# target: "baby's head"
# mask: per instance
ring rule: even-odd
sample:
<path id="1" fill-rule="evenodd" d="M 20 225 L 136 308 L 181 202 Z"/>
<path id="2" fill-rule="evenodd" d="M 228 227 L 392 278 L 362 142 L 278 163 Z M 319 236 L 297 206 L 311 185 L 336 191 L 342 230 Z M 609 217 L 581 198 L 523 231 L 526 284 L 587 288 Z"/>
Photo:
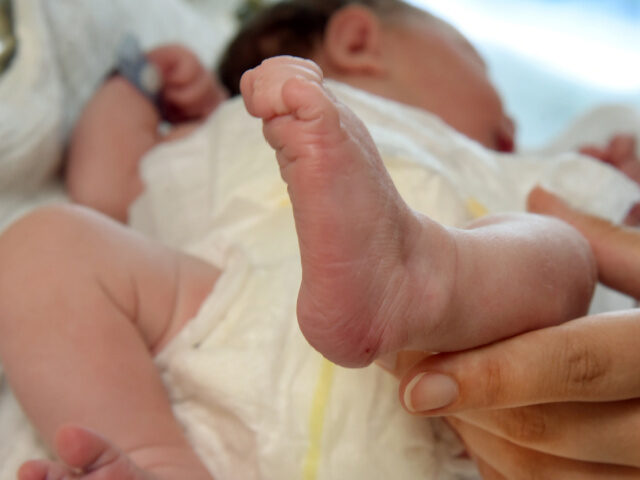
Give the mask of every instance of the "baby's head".
<path id="1" fill-rule="evenodd" d="M 452 26 L 424 11 L 398 0 L 290 0 L 269 6 L 247 23 L 227 49 L 220 64 L 219 73 L 227 88 L 233 93 L 238 93 L 239 80 L 243 72 L 258 65 L 266 58 L 278 55 L 292 55 L 312 59 L 323 69 L 325 76 L 400 102 L 427 110 L 439 116 L 452 127 L 492 149 L 506 151 L 513 150 L 513 122 L 505 115 L 500 98 L 489 80 L 484 62 L 470 43 Z"/>

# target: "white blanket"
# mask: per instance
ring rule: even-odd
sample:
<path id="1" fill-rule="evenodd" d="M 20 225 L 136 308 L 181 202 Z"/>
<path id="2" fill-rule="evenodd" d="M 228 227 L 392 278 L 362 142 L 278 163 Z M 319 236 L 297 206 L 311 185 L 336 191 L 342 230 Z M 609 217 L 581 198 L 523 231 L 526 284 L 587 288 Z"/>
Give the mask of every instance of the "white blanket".
<path id="1" fill-rule="evenodd" d="M 132 225 L 174 247 L 188 250 L 224 268 L 224 274 L 198 314 L 157 359 L 177 415 L 207 465 L 218 479 L 436 479 L 475 478 L 471 464 L 456 457 L 460 447 L 440 423 L 408 417 L 398 405 L 395 380 L 379 369 L 349 370 L 333 366 L 306 344 L 295 321 L 295 302 L 301 273 L 290 204 L 272 152 L 262 137 L 261 122 L 248 116 L 239 99 L 224 105 L 190 138 L 155 149 L 142 163 L 147 189 L 132 210 Z M 365 120 L 403 197 L 413 207 L 448 225 L 461 225 L 484 212 L 522 211 L 527 191 L 539 182 L 588 210 L 617 221 L 640 196 L 637 187 L 606 166 L 574 154 L 548 157 L 500 155 L 487 151 L 453 131 L 432 116 L 332 82 L 331 88 Z M 0 480 L 10 480 L 22 459 L 45 454 L 6 390 L 0 405 Z"/>

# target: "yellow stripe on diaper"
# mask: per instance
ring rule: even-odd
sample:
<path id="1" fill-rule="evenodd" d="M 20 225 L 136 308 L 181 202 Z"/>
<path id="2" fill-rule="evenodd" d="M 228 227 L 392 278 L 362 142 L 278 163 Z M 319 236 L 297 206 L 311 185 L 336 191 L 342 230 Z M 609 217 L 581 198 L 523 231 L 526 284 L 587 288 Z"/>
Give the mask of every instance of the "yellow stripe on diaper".
<path id="1" fill-rule="evenodd" d="M 309 447 L 303 465 L 303 480 L 317 480 L 322 448 L 322 441 L 325 415 L 328 404 L 330 394 L 335 370 L 335 365 L 323 358 L 319 376 L 311 406 L 309 425 Z"/>
<path id="2" fill-rule="evenodd" d="M 475 220 L 476 219 L 486 216 L 489 212 L 487 208 L 482 204 L 473 198 L 468 198 L 466 205 L 467 209 Z"/>
<path id="3" fill-rule="evenodd" d="M 291 206 L 291 202 L 288 196 L 282 196 L 278 203 L 279 208 L 280 207 L 289 207 Z"/>

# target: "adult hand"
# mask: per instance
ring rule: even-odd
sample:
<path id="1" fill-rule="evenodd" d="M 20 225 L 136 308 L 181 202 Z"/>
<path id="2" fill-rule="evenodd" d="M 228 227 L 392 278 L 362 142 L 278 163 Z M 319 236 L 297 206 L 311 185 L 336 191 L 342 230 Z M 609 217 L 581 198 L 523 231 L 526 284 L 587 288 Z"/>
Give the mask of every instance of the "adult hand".
<path id="1" fill-rule="evenodd" d="M 520 479 L 640 479 L 640 347 L 640 309 L 581 318 L 558 326 L 527 333 L 491 345 L 460 353 L 429 356 L 408 370 L 400 386 L 401 399 L 406 409 L 420 415 L 446 416 L 462 438 L 485 480 Z M 603 282 L 640 299 L 640 233 L 616 227 L 602 220 L 587 216 L 573 210 L 557 198 L 541 190 L 535 190 L 530 197 L 530 210 L 553 214 L 568 221 L 581 231 L 592 244 Z"/>

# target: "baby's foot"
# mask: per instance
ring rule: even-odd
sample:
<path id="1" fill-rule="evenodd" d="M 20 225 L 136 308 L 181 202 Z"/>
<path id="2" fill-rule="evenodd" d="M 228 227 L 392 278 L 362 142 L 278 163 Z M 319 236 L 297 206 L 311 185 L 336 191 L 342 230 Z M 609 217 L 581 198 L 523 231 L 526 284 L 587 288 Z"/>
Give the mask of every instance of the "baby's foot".
<path id="1" fill-rule="evenodd" d="M 321 70 L 312 62 L 290 57 L 277 57 L 246 73 L 242 79 L 241 88 L 248 112 L 264 120 L 264 136 L 276 151 L 282 177 L 288 185 L 300 245 L 303 275 L 298 301 L 298 316 L 301 329 L 310 343 L 331 360 L 346 366 L 364 366 L 382 354 L 414 346 L 424 349 L 428 341 L 424 340 L 444 318 L 453 286 L 455 249 L 452 237 L 446 229 L 409 209 L 397 192 L 364 125 L 351 111 L 338 101 L 323 87 Z"/>
<path id="2" fill-rule="evenodd" d="M 60 429 L 55 438 L 55 448 L 60 461 L 35 460 L 24 463 L 18 473 L 18 480 L 66 480 L 72 478 L 78 480 L 147 480 L 170 479 L 211 480 L 211 476 L 207 473 L 191 451 L 186 453 L 174 448 L 165 452 L 140 450 L 140 457 L 144 456 L 148 469 L 144 469 L 134 463 L 130 457 L 102 437 L 93 432 L 83 428 L 72 426 L 67 426 Z"/>
<path id="3" fill-rule="evenodd" d="M 91 431 L 76 427 L 64 427 L 57 433 L 55 441 L 56 451 L 61 461 L 57 462 L 40 460 L 30 461 L 22 465 L 18 474 L 18 480 L 65 480 L 69 478 L 92 480 L 151 480 L 155 477 L 137 467 L 127 456 L 104 439 Z"/>

